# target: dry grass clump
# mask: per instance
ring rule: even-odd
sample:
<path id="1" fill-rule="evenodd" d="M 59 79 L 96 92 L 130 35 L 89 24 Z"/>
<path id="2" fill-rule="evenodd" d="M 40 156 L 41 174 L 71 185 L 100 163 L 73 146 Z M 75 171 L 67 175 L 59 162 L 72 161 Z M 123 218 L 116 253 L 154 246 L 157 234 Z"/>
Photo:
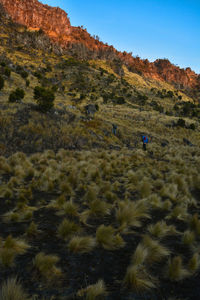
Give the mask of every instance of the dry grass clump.
<path id="1" fill-rule="evenodd" d="M 97 229 L 96 234 L 96 239 L 99 244 L 104 248 L 108 250 L 115 250 L 124 247 L 125 243 L 121 236 L 119 234 L 115 234 L 115 229 L 111 226 L 100 225 Z"/>
<path id="2" fill-rule="evenodd" d="M 120 225 L 120 230 L 125 230 L 129 228 L 130 226 L 139 227 L 141 226 L 141 219 L 146 218 L 150 218 L 150 216 L 148 213 L 148 203 L 144 200 L 142 200 L 134 202 L 128 200 L 126 201 L 120 201 L 118 204 L 118 208 L 116 212 L 116 218 L 118 222 Z"/>
<path id="3" fill-rule="evenodd" d="M 36 224 L 32 221 L 26 231 L 27 236 L 31 237 L 36 236 L 37 236 L 37 235 L 39 232 L 37 224 Z"/>
<path id="4" fill-rule="evenodd" d="M 146 235 L 143 239 L 142 241 L 142 245 L 147 248 L 148 252 L 148 254 L 146 258 L 146 262 L 150 264 L 152 263 L 161 261 L 164 257 L 166 257 L 170 255 L 170 250 L 168 249 L 164 246 L 158 241 L 157 241 Z"/>
<path id="5" fill-rule="evenodd" d="M 150 195 L 151 191 L 151 183 L 150 183 L 148 178 L 144 178 L 140 184 L 139 187 L 139 191 L 142 198 L 148 197 Z"/>
<path id="6" fill-rule="evenodd" d="M 14 194 L 13 193 L 12 189 L 4 186 L 0 187 L 0 198 L 12 199 Z"/>
<path id="7" fill-rule="evenodd" d="M 200 221 L 198 215 L 199 214 L 195 214 L 190 218 L 189 223 L 191 229 L 195 231 L 194 232 L 198 235 L 200 235 Z"/>
<path id="8" fill-rule="evenodd" d="M 0 292 L 0 300 L 31 300 L 28 296 L 24 290 L 22 286 L 17 280 L 16 278 L 10 278 L 3 282 Z"/>
<path id="9" fill-rule="evenodd" d="M 1 241 L 0 250 L 0 262 L 3 266 L 8 267 L 12 266 L 14 264 L 14 260 L 17 255 L 21 255 L 25 253 L 30 246 L 23 240 L 13 238 L 10 234 L 6 239 L 5 241 Z"/>
<path id="10" fill-rule="evenodd" d="M 171 225 L 167 225 L 165 221 L 160 221 L 155 224 L 152 224 L 147 227 L 147 230 L 154 236 L 159 239 L 161 239 L 166 236 L 171 235 L 179 234 L 178 233 L 178 232 L 175 227 L 176 226 Z"/>
<path id="11" fill-rule="evenodd" d="M 96 244 L 96 240 L 91 236 L 85 236 L 81 237 L 79 236 L 75 236 L 74 238 L 73 236 L 68 245 L 69 250 L 72 252 L 77 253 L 75 252 L 82 253 L 86 253 L 90 252 L 95 248 Z"/>
<path id="12" fill-rule="evenodd" d="M 89 186 L 87 191 L 84 197 L 84 199 L 86 203 L 90 203 L 90 202 L 98 200 L 97 199 L 97 190 L 95 185 L 95 187 L 93 186 Z"/>
<path id="13" fill-rule="evenodd" d="M 66 181 L 62 182 L 61 181 L 59 188 L 61 192 L 67 195 L 71 196 L 72 194 L 72 188 L 68 182 Z"/>
<path id="14" fill-rule="evenodd" d="M 195 234 L 194 232 L 190 230 L 186 230 L 183 234 L 182 239 L 182 243 L 185 245 L 190 246 L 194 244 L 195 240 Z"/>
<path id="15" fill-rule="evenodd" d="M 156 281 L 154 277 L 153 277 L 146 271 L 144 266 L 142 266 L 132 265 L 128 267 L 124 280 L 124 284 L 129 288 L 139 293 L 142 293 L 148 290 L 156 288 Z"/>
<path id="16" fill-rule="evenodd" d="M 33 263 L 37 270 L 47 279 L 51 279 L 56 276 L 60 276 L 61 274 L 61 270 L 54 265 L 59 261 L 59 257 L 55 255 L 46 255 L 45 253 L 41 252 L 36 255 L 34 260 Z"/>
<path id="17" fill-rule="evenodd" d="M 92 201 L 87 205 L 89 205 L 90 211 L 89 210 L 90 215 L 98 216 L 102 216 L 107 215 L 110 213 L 110 210 L 112 206 L 104 201 L 99 199 L 97 199 Z"/>
<path id="18" fill-rule="evenodd" d="M 62 209 L 61 213 L 62 212 L 67 215 L 70 216 L 78 216 L 78 205 L 76 205 L 73 201 L 73 199 L 70 199 L 70 201 L 65 202 L 63 206 L 62 205 Z"/>
<path id="19" fill-rule="evenodd" d="M 37 209 L 34 207 L 27 206 L 23 201 L 21 201 L 17 203 L 17 207 L 14 209 L 10 211 L 5 214 L 4 214 L 3 218 L 5 222 L 16 222 L 27 221 L 31 219 L 33 215 L 33 211 Z"/>
<path id="20" fill-rule="evenodd" d="M 188 215 L 187 206 L 183 204 L 179 204 L 177 205 L 173 208 L 171 212 L 166 218 L 168 219 L 173 218 L 171 219 L 176 219 L 184 221 L 187 221 L 188 217 Z"/>
<path id="21" fill-rule="evenodd" d="M 200 264 L 200 258 L 198 253 L 195 253 L 189 261 L 188 263 L 188 267 L 189 271 L 193 274 L 195 273 L 199 270 Z"/>
<path id="22" fill-rule="evenodd" d="M 71 237 L 73 235 L 79 232 L 80 230 L 80 228 L 78 224 L 74 223 L 74 222 L 67 219 L 64 219 L 60 225 L 59 224 L 58 231 L 58 236 L 63 239 L 67 239 Z"/>
<path id="23" fill-rule="evenodd" d="M 131 263 L 135 266 L 140 266 L 138 265 L 144 264 L 149 254 L 148 252 L 148 248 L 141 243 L 139 243 L 131 259 Z"/>
<path id="24" fill-rule="evenodd" d="M 186 278 L 186 277 L 190 276 L 190 272 L 186 269 L 185 269 L 183 265 L 182 258 L 179 256 L 177 256 L 169 259 L 166 271 L 166 277 L 170 279 L 172 281 L 180 281 Z"/>
<path id="25" fill-rule="evenodd" d="M 89 300 L 91 300 L 104 299 L 107 294 L 107 292 L 105 284 L 103 280 L 98 280 L 98 282 L 96 284 L 90 285 L 87 287 L 78 291 L 77 294 L 78 297 L 82 297 L 85 296 L 84 299 Z"/>

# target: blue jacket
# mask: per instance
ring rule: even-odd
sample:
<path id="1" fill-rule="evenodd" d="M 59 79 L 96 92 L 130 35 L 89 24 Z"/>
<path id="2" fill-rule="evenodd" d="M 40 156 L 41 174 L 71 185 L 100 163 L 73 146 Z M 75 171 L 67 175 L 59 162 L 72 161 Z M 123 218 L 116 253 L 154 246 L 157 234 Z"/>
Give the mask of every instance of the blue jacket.
<path id="1" fill-rule="evenodd" d="M 142 136 L 142 139 L 143 143 L 147 144 L 148 142 L 148 138 L 146 136 Z"/>

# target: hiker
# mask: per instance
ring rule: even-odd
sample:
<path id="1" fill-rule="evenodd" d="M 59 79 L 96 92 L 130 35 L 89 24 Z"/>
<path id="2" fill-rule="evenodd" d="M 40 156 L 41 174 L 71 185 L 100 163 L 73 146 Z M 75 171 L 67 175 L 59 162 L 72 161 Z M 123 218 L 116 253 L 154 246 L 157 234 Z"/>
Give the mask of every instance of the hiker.
<path id="1" fill-rule="evenodd" d="M 116 124 L 112 124 L 113 128 L 112 129 L 113 134 L 116 135 L 117 127 L 117 125 Z"/>
<path id="2" fill-rule="evenodd" d="M 143 146 L 143 150 L 146 151 L 146 146 L 148 142 L 148 137 L 147 137 L 143 135 L 142 138 Z"/>

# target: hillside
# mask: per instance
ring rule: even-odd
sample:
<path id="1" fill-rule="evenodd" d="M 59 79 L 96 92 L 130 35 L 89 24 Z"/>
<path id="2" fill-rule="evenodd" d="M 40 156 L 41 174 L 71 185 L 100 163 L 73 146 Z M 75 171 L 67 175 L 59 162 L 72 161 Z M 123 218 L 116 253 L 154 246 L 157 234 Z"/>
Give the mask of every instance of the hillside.
<path id="1" fill-rule="evenodd" d="M 118 51 L 112 46 L 107 45 L 90 35 L 87 30 L 80 27 L 75 27 L 71 26 L 69 18 L 65 12 L 59 8 L 53 8 L 47 5 L 42 4 L 36 0 L 0 0 L 0 2 L 13 21 L 27 26 L 32 31 L 37 31 L 41 29 L 50 37 L 53 42 L 61 46 L 62 51 L 66 51 L 72 55 L 76 54 L 79 58 L 86 59 L 110 59 L 108 60 L 118 59 L 127 66 L 129 70 L 135 73 L 141 74 L 147 78 L 170 82 L 177 88 L 189 89 L 190 94 L 192 89 L 199 93 L 200 83 L 200 76 L 190 69 L 191 68 L 182 69 L 172 64 L 166 59 L 159 59 L 152 63 L 147 60 L 143 60 L 138 57 L 134 57 L 130 54 L 125 52 L 122 53 Z"/>
<path id="2" fill-rule="evenodd" d="M 142 300 L 199 299 L 200 259 L 200 226 L 199 207 L 200 185 L 200 106 L 194 92 L 178 88 L 168 82 L 133 72 L 128 65 L 117 59 L 101 59 L 97 58 L 83 59 L 72 54 L 70 49 L 65 51 L 41 30 L 32 30 L 21 24 L 14 23 L 2 8 L 0 14 L 0 215 L 1 226 L 0 243 L 0 300 L 82 300 L 124 300 L 133 299 Z M 34 97 L 36 87 L 46 90 L 47 99 L 56 96 L 51 109 L 43 110 Z M 147 135 L 150 139 L 145 152 L 142 146 L 141 135 Z M 113 124 L 117 125 L 116 135 L 113 131 Z M 157 62 L 160 72 L 164 67 Z"/>

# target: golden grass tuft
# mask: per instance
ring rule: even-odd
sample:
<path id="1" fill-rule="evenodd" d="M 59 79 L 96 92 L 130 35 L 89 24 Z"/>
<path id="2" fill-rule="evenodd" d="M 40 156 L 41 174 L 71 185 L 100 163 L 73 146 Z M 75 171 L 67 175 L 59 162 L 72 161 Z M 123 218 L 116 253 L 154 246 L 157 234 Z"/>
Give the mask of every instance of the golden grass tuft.
<path id="1" fill-rule="evenodd" d="M 91 236 L 85 236 L 81 237 L 79 236 L 75 236 L 74 238 L 73 236 L 68 245 L 69 250 L 72 252 L 77 253 L 75 252 L 82 253 L 86 253 L 90 252 L 95 248 L 96 244 L 96 240 Z"/>
<path id="2" fill-rule="evenodd" d="M 121 248 L 125 246 L 125 243 L 121 236 L 119 234 L 115 234 L 115 229 L 111 226 L 100 225 L 97 229 L 96 234 L 96 239 L 99 244 L 104 248 L 108 250 L 115 250 Z"/>
<path id="3" fill-rule="evenodd" d="M 200 258 L 198 253 L 195 253 L 189 261 L 188 264 L 188 269 L 192 274 L 196 273 L 199 269 L 200 265 Z"/>
<path id="4" fill-rule="evenodd" d="M 99 216 L 104 216 L 109 214 L 110 213 L 111 205 L 102 200 L 98 199 L 92 201 L 87 205 L 89 205 L 90 211 L 89 210 L 90 215 Z"/>
<path id="5" fill-rule="evenodd" d="M 3 282 L 3 283 L 1 287 L 0 294 L 0 300 L 31 300 L 28 296 L 26 292 L 24 290 L 22 286 L 17 280 L 16 278 L 10 278 Z"/>
<path id="6" fill-rule="evenodd" d="M 126 201 L 120 201 L 118 205 L 118 208 L 116 212 L 116 218 L 117 220 L 120 225 L 120 230 L 124 230 L 131 226 L 138 227 L 142 226 L 141 225 L 141 219 L 146 218 L 150 218 L 150 216 L 148 213 L 148 203 L 143 200 L 138 201 L 134 202 L 128 200 Z"/>
<path id="7" fill-rule="evenodd" d="M 166 236 L 170 235 L 174 235 L 178 234 L 178 232 L 175 227 L 174 225 L 167 225 L 165 221 L 160 221 L 155 224 L 153 224 L 149 225 L 147 229 L 149 232 L 150 233 L 157 238 L 160 239 L 164 238 Z"/>
<path id="8" fill-rule="evenodd" d="M 54 265 L 59 261 L 59 257 L 55 255 L 46 255 L 45 253 L 41 252 L 36 255 L 34 260 L 33 263 L 37 270 L 47 279 L 51 279 L 56 276 L 60 276 L 61 274 L 61 270 Z"/>
<path id="9" fill-rule="evenodd" d="M 190 230 L 186 230 L 183 234 L 182 239 L 182 243 L 185 245 L 189 246 L 193 245 L 193 244 L 195 241 L 195 234 L 194 232 Z"/>
<path id="10" fill-rule="evenodd" d="M 177 257 L 171 258 L 169 259 L 166 271 L 166 277 L 170 279 L 172 281 L 180 281 L 184 279 L 189 276 L 190 276 L 190 272 L 183 267 L 183 265 L 182 258 L 179 256 L 175 256 Z"/>
<path id="11" fill-rule="evenodd" d="M 164 258 L 170 255 L 170 250 L 165 247 L 166 246 L 161 245 L 161 244 L 159 241 L 155 240 L 150 237 L 146 235 L 143 239 L 142 242 L 143 246 L 147 248 L 148 250 L 148 254 L 146 260 L 146 262 L 150 264 L 152 263 L 161 261 Z"/>
<path id="12" fill-rule="evenodd" d="M 63 239 L 69 239 L 72 235 L 77 234 L 80 230 L 80 228 L 78 224 L 74 223 L 74 222 L 67 219 L 64 219 L 60 225 L 59 224 L 58 231 L 58 236 Z"/>
<path id="13" fill-rule="evenodd" d="M 87 287 L 78 291 L 77 294 L 78 297 L 84 297 L 84 299 L 89 300 L 91 300 L 104 299 L 107 294 L 107 292 L 105 284 L 103 280 L 98 280 L 98 282 L 96 284 L 90 285 Z"/>
<path id="14" fill-rule="evenodd" d="M 149 274 L 147 272 L 144 267 L 145 266 L 138 266 L 132 265 L 128 267 L 124 280 L 124 285 L 133 290 L 139 293 L 143 293 L 148 290 L 156 288 L 156 280 Z"/>
<path id="15" fill-rule="evenodd" d="M 66 215 L 71 216 L 77 216 L 78 214 L 78 206 L 74 203 L 72 199 L 70 199 L 70 201 L 65 202 L 63 206 L 62 205 L 62 209 Z"/>
<path id="16" fill-rule="evenodd" d="M 148 254 L 148 249 L 149 248 L 145 247 L 141 242 L 137 247 L 133 255 L 132 254 L 131 262 L 134 266 L 138 266 L 145 263 L 146 258 L 147 260 Z"/>

